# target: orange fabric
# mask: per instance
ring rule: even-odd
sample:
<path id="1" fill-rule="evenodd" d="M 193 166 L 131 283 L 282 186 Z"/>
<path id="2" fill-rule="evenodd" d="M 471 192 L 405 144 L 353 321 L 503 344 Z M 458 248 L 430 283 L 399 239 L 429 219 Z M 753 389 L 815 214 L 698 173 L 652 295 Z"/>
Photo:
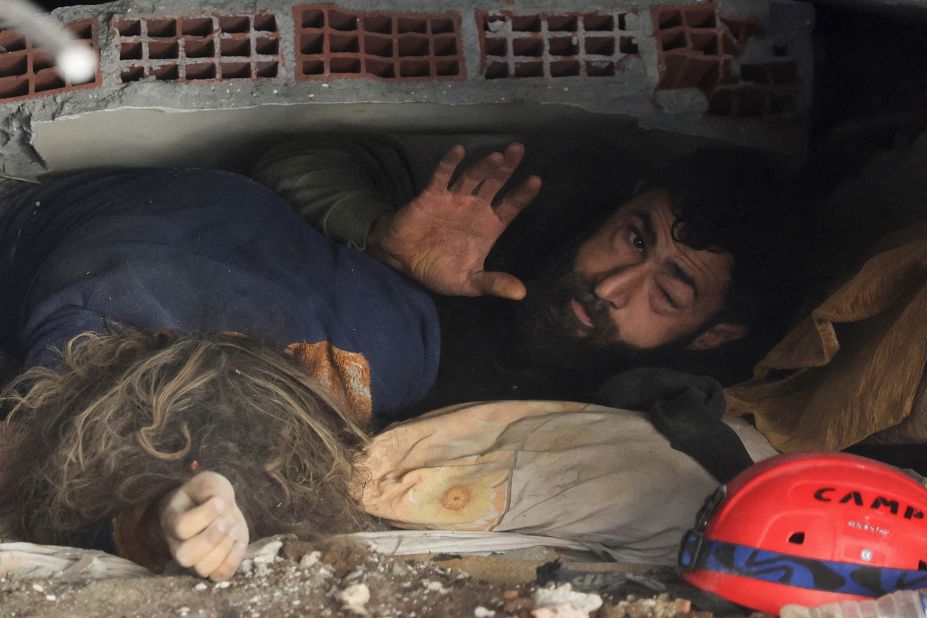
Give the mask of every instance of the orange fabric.
<path id="1" fill-rule="evenodd" d="M 364 425 L 370 421 L 372 414 L 372 400 L 370 384 L 370 367 L 363 355 L 342 350 L 325 341 L 314 343 L 293 343 L 285 349 L 307 372 L 310 376 L 322 383 L 332 392 L 336 399 L 356 422 Z"/>
<path id="2" fill-rule="evenodd" d="M 841 450 L 879 431 L 899 424 L 910 412 L 927 360 L 927 233 L 920 226 L 918 233 L 896 248 L 885 250 L 866 261 L 857 274 L 816 308 L 757 365 L 754 380 L 726 389 L 729 414 L 739 415 L 753 414 L 757 427 L 779 451 L 816 450 Z M 790 373 L 779 380 L 772 374 L 779 369 Z"/>

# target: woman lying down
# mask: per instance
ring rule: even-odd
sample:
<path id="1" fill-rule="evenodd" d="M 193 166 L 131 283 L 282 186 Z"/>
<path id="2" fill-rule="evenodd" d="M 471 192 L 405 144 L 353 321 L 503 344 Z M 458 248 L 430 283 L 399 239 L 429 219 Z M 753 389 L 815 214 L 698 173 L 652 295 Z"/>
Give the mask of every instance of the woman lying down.
<path id="1" fill-rule="evenodd" d="M 3 450 L 0 468 L 0 515 L 20 540 L 108 549 L 153 569 L 161 569 L 171 558 L 202 576 L 221 581 L 235 574 L 249 540 L 284 532 L 314 536 L 394 527 L 482 531 L 515 531 L 603 544 L 621 561 L 673 564 L 679 540 L 717 481 L 689 456 L 673 449 L 640 413 L 577 403 L 516 401 L 460 405 L 394 426 L 372 438 L 340 411 L 323 389 L 284 354 L 245 337 L 225 334 L 190 340 L 134 332 L 115 335 L 81 335 L 67 344 L 60 369 L 32 368 L 8 386 L 3 400 L 14 439 Z M 744 424 L 734 427 L 754 461 L 776 453 L 756 431 Z"/>

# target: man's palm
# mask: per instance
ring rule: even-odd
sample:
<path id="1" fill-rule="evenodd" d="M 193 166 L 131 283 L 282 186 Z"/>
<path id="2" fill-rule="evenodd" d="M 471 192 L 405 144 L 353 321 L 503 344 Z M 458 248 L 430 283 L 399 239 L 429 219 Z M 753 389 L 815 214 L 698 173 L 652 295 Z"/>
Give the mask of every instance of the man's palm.
<path id="1" fill-rule="evenodd" d="M 524 147 L 513 143 L 502 153 L 493 153 L 468 168 L 451 184 L 452 176 L 465 155 L 463 147 L 456 146 L 442 158 L 427 188 L 398 212 L 378 220 L 368 242 L 368 252 L 413 278 L 431 290 L 442 294 L 472 296 L 489 294 L 517 300 L 525 296 L 525 288 L 521 281 L 507 273 L 484 271 L 484 261 L 497 239 L 524 207 L 534 199 L 540 188 L 540 179 L 533 176 L 500 200 L 495 200 L 504 184 L 509 180 L 524 156 Z"/>

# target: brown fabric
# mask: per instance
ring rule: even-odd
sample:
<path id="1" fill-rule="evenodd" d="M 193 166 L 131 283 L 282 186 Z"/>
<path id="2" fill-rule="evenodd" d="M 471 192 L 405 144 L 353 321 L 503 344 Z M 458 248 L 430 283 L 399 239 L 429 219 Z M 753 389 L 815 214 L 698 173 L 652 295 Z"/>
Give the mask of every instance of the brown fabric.
<path id="1" fill-rule="evenodd" d="M 897 425 L 878 432 L 866 440 L 867 443 L 888 445 L 897 444 L 927 443 L 927 367 L 925 371 L 916 394 L 911 413 Z"/>
<path id="2" fill-rule="evenodd" d="M 927 226 L 916 226 L 897 236 L 893 246 L 870 258 L 852 278 L 816 308 L 757 365 L 754 380 L 725 390 L 729 413 L 736 415 L 754 414 L 757 427 L 779 451 L 816 450 L 841 450 L 881 430 L 898 425 L 911 411 L 927 356 Z M 788 372 L 788 377 L 778 378 L 776 372 Z"/>
<path id="3" fill-rule="evenodd" d="M 160 571 L 171 557 L 165 545 L 156 549 L 151 541 L 152 513 L 151 509 L 156 503 L 141 503 L 129 510 L 118 515 L 113 521 L 113 539 L 119 556 L 156 571 Z"/>

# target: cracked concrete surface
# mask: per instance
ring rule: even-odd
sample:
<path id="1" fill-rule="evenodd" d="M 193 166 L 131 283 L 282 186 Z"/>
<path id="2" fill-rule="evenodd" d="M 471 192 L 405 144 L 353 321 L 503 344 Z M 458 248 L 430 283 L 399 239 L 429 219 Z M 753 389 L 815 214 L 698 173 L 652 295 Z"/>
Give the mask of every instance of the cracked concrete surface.
<path id="1" fill-rule="evenodd" d="M 706 113 L 706 97 L 698 88 L 659 89 L 658 44 L 650 11 L 657 2 L 587 2 L 565 11 L 557 0 L 511 3 L 478 1 L 378 2 L 375 8 L 363 0 L 345 0 L 336 4 L 343 10 L 410 14 L 454 12 L 460 16 L 459 34 L 466 71 L 465 79 L 408 79 L 342 78 L 298 79 L 297 19 L 304 4 L 281 0 L 226 0 L 192 5 L 187 1 L 122 0 L 101 5 L 67 7 L 53 12 L 62 22 L 96 19 L 101 62 L 99 86 L 0 102 L 0 171 L 23 177 L 92 164 L 188 164 L 234 166 L 260 143 L 291 134 L 348 128 L 420 132 L 508 132 L 613 134 L 644 144 L 678 134 L 697 137 L 696 142 L 723 142 L 793 154 L 803 154 L 812 79 L 810 33 L 813 20 L 809 6 L 788 1 L 722 0 L 718 12 L 756 17 L 763 25 L 763 34 L 750 38 L 744 52 L 731 63 L 735 72 L 745 63 L 770 62 L 773 49 L 788 47 L 789 60 L 797 66 L 799 90 L 792 113 L 770 118 L 718 118 Z M 152 18 L 242 15 L 272 13 L 279 38 L 279 67 L 276 77 L 166 81 L 150 77 L 123 83 L 121 74 L 132 61 L 120 53 L 118 20 Z M 542 21 L 562 14 L 614 14 L 637 10 L 642 34 L 636 40 L 637 54 L 626 55 L 614 75 L 486 79 L 477 13 L 539 15 Z"/>

